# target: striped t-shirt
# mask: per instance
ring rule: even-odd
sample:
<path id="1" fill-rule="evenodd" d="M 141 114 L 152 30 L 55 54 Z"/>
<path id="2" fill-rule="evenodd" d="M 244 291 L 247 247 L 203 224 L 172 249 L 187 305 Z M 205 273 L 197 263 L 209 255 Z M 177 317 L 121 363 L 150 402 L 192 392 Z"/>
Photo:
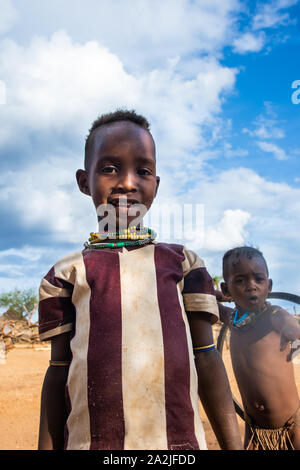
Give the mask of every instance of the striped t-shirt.
<path id="1" fill-rule="evenodd" d="M 65 448 L 70 449 L 154 450 L 207 449 L 199 411 L 197 380 L 191 338 L 186 311 L 210 312 L 212 323 L 218 319 L 218 310 L 211 278 L 207 272 L 203 262 L 197 255 L 180 245 L 160 243 L 154 243 L 141 247 L 80 251 L 63 258 L 49 272 L 40 283 L 39 330 L 41 340 L 46 340 L 68 331 L 72 332 L 71 346 L 72 358 L 67 381 L 66 398 L 68 413 Z"/>

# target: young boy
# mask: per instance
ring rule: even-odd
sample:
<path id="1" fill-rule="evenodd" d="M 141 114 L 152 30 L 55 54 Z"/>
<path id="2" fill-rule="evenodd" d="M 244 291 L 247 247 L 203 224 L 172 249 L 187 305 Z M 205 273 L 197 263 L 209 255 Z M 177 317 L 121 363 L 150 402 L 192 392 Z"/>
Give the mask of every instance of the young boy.
<path id="1" fill-rule="evenodd" d="M 236 309 L 224 315 L 220 309 L 221 320 L 229 325 L 231 333 L 230 342 L 231 358 L 234 372 L 241 395 L 245 413 L 245 448 L 266 450 L 300 449 L 300 425 L 299 398 L 294 377 L 293 365 L 290 360 L 290 347 L 287 351 L 287 343 L 300 337 L 300 328 L 296 320 L 283 309 L 266 302 L 267 297 L 272 287 L 272 281 L 269 277 L 268 269 L 265 259 L 260 251 L 250 247 L 240 247 L 228 251 L 223 258 L 223 277 L 225 282 L 221 283 L 221 288 L 224 296 L 234 301 Z"/>
<path id="2" fill-rule="evenodd" d="M 92 234 L 84 250 L 68 256 L 55 264 L 40 284 L 39 325 L 41 340 L 51 340 L 51 359 L 42 390 L 39 449 L 112 449 L 116 450 L 159 449 L 179 450 L 184 449 L 205 449 L 206 445 L 198 408 L 198 392 L 222 449 L 243 449 L 226 373 L 220 356 L 214 347 L 211 324 L 218 319 L 218 311 L 212 283 L 202 261 L 192 252 L 179 245 L 154 242 L 154 231 L 134 227 L 135 206 L 147 212 L 155 198 L 159 183 L 156 173 L 155 145 L 146 119 L 132 111 L 119 111 L 99 117 L 94 123 L 86 142 L 85 155 L 85 169 L 76 171 L 79 190 L 92 197 L 103 233 Z"/>

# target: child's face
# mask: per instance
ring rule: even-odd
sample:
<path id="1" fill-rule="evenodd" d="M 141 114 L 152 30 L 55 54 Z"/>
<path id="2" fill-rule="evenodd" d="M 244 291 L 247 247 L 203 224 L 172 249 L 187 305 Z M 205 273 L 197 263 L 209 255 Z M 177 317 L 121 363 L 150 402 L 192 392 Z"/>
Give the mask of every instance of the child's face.
<path id="1" fill-rule="evenodd" d="M 155 197 L 159 183 L 159 179 L 156 175 L 155 148 L 150 133 L 132 122 L 123 121 L 116 123 L 110 124 L 96 130 L 93 141 L 90 158 L 90 165 L 88 171 L 78 170 L 77 175 L 78 184 L 82 192 L 92 197 L 96 210 L 101 205 L 113 205 L 116 218 L 116 228 L 120 228 L 120 220 L 127 220 L 127 226 L 138 216 L 129 208 L 136 204 L 142 204 L 148 211 Z"/>
<path id="2" fill-rule="evenodd" d="M 228 278 L 226 282 L 222 284 L 222 290 L 225 295 L 230 296 L 240 310 L 247 311 L 258 312 L 264 305 L 266 299 L 272 287 L 272 281 L 268 277 L 267 269 L 264 260 L 259 257 L 254 257 L 251 259 L 242 256 L 237 264 L 229 266 L 228 273 Z"/>

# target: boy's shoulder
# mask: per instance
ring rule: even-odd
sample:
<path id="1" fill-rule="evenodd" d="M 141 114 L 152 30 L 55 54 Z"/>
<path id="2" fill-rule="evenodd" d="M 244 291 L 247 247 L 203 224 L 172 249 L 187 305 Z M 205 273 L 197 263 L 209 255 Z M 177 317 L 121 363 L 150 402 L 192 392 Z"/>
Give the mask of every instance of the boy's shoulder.
<path id="1" fill-rule="evenodd" d="M 282 307 L 278 305 L 271 304 L 270 302 L 266 302 L 266 309 L 267 313 L 271 315 L 275 315 L 279 313 L 290 315 L 289 312 Z"/>
<path id="2" fill-rule="evenodd" d="M 192 250 L 181 244 L 170 243 L 160 242 L 155 242 L 155 247 L 156 245 L 157 250 L 164 252 L 171 255 L 173 253 L 180 256 L 182 260 L 183 267 L 183 271 L 186 272 L 192 269 L 201 268 L 205 268 L 205 263 L 203 259 L 197 254 Z"/>
<path id="3" fill-rule="evenodd" d="M 74 277 L 73 274 L 76 270 L 76 266 L 81 264 L 83 260 L 83 250 L 79 250 L 70 253 L 64 256 L 55 262 L 52 267 L 48 273 L 45 277 L 46 279 L 54 277 L 58 277 L 67 280 L 71 283 L 71 278 Z"/>
<path id="4" fill-rule="evenodd" d="M 83 253 L 84 250 L 80 250 L 72 252 L 71 252 L 67 254 L 61 258 L 55 263 L 55 267 L 61 267 L 69 265 L 76 264 L 82 259 Z"/>

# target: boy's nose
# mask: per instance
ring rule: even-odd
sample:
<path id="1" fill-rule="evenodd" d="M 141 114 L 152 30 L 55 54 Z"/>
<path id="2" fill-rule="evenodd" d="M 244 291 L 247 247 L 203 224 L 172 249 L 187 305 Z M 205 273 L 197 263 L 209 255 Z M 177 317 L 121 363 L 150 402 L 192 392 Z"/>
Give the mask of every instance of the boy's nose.
<path id="1" fill-rule="evenodd" d="M 136 175 L 132 172 L 128 172 L 122 175 L 121 173 L 118 183 L 118 188 L 122 189 L 124 191 L 129 192 L 133 192 L 137 190 L 137 180 Z"/>
<path id="2" fill-rule="evenodd" d="M 247 283 L 247 290 L 249 291 L 256 290 L 257 286 L 255 280 L 249 280 Z"/>

